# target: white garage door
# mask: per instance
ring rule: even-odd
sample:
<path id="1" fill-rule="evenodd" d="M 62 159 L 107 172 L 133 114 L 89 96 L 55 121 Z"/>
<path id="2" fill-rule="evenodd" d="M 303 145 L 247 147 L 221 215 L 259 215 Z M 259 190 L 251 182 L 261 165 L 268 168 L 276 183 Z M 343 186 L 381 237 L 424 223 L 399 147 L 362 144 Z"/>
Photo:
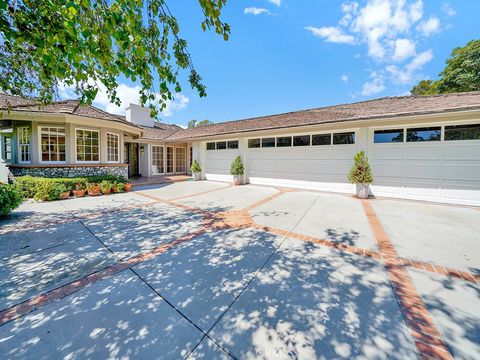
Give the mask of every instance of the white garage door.
<path id="1" fill-rule="evenodd" d="M 368 155 L 372 166 L 374 177 L 374 184 L 372 188 L 374 195 L 471 205 L 480 205 L 480 125 L 470 125 L 466 126 L 445 126 L 415 127 L 400 129 L 378 129 L 370 132 L 369 147 Z"/>
<path id="2" fill-rule="evenodd" d="M 353 186 L 347 182 L 347 174 L 352 164 L 352 160 L 357 148 L 355 144 L 355 132 L 348 132 L 340 134 L 334 134 L 334 143 L 343 142 L 348 144 L 338 144 L 332 145 L 332 134 L 313 134 L 272 138 L 248 139 L 247 162 L 247 172 L 250 183 L 257 184 L 300 188 L 342 192 L 353 192 Z"/>
<path id="3" fill-rule="evenodd" d="M 238 140 L 232 140 L 228 141 L 208 142 L 206 143 L 204 175 L 207 180 L 220 181 L 232 181 L 232 177 L 230 174 L 230 168 L 232 162 L 236 156 L 240 155 L 239 148 L 239 144 Z"/>

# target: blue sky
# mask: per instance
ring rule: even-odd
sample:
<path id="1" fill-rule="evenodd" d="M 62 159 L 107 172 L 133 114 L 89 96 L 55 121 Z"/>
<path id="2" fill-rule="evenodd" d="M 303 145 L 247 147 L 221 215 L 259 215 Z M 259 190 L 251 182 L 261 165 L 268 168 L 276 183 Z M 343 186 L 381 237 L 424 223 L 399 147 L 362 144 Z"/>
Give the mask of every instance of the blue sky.
<path id="1" fill-rule="evenodd" d="M 188 42 L 193 61 L 207 88 L 208 97 L 201 98 L 185 83 L 183 90 L 162 117 L 162 121 L 184 125 L 191 119 L 208 119 L 216 122 L 284 112 L 386 96 L 405 95 L 418 80 L 425 78 L 435 78 L 444 66 L 444 62 L 454 47 L 465 45 L 470 40 L 480 38 L 478 19 L 480 0 L 409 0 L 326 1 L 321 0 L 229 0 L 222 17 L 232 28 L 231 38 L 227 42 L 212 32 L 203 32 L 200 27 L 201 15 L 197 0 L 168 1 L 172 13 L 178 17 L 181 27 L 181 34 Z M 120 80 L 122 84 L 119 92 L 124 103 L 135 101 L 136 85 Z M 95 104 L 110 111 L 123 112 L 109 104 L 100 96 Z"/>

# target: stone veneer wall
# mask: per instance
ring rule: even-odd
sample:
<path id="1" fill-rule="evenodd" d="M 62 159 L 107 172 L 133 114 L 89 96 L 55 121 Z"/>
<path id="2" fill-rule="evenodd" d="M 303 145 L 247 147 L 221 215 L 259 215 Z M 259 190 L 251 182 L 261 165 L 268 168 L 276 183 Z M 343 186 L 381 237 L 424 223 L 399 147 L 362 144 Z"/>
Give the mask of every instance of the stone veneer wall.
<path id="1" fill-rule="evenodd" d="M 84 176 L 107 175 L 123 176 L 128 179 L 128 165 L 109 165 L 69 165 L 47 166 L 22 166 L 10 165 L 9 169 L 14 177 L 29 175 L 32 176 L 53 178 L 64 177 L 80 177 Z"/>

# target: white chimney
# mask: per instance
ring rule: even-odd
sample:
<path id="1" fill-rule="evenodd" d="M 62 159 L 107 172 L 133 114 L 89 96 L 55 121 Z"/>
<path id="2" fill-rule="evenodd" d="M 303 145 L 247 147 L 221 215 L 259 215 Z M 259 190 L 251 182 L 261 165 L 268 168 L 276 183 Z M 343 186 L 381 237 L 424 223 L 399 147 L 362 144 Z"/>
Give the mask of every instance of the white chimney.
<path id="1" fill-rule="evenodd" d="M 150 117 L 150 109 L 134 104 L 130 104 L 126 109 L 126 120 L 136 125 L 151 127 L 155 126 L 154 125 L 154 119 Z"/>

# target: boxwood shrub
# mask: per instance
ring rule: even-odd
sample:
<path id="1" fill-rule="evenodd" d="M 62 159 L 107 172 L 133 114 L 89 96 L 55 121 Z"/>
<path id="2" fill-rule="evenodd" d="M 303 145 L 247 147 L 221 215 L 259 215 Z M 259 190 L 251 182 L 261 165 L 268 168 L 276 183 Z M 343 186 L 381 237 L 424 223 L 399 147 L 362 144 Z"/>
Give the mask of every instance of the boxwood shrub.
<path id="1" fill-rule="evenodd" d="M 9 214 L 12 210 L 19 206 L 22 201 L 22 197 L 20 193 L 14 186 L 6 184 L 0 184 L 0 216 L 5 216 Z"/>
<path id="2" fill-rule="evenodd" d="M 85 188 L 87 183 L 100 183 L 103 181 L 122 183 L 127 183 L 128 181 L 125 177 L 121 176 L 106 175 L 102 176 L 91 176 L 72 178 L 48 178 L 27 176 L 23 176 L 15 178 L 15 187 L 24 198 L 33 198 L 37 200 L 42 200 L 47 201 L 56 200 L 63 192 L 68 191 L 75 190 L 77 184 L 81 184 Z"/>

